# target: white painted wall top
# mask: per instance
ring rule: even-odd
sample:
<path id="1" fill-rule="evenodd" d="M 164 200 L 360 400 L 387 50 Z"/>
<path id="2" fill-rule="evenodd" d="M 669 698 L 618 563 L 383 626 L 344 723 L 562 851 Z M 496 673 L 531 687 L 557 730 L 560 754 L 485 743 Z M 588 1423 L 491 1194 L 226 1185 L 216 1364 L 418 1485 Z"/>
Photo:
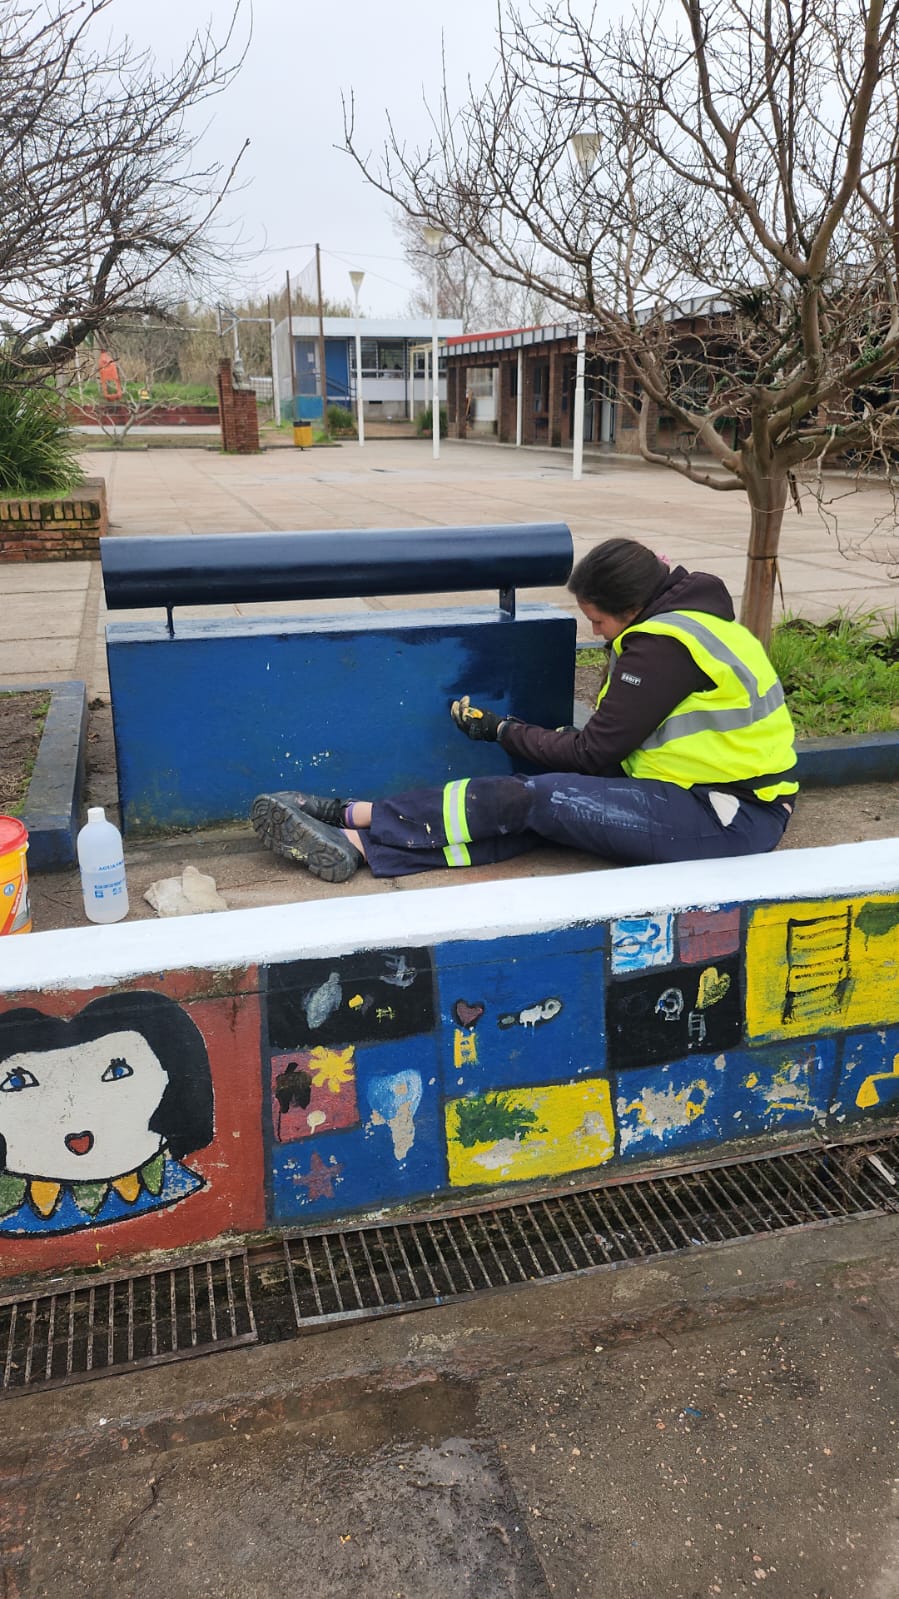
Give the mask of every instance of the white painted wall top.
<path id="1" fill-rule="evenodd" d="M 109 985 L 145 972 L 222 968 L 347 953 L 362 948 L 428 946 L 443 942 L 538 933 L 617 917 L 758 901 L 802 900 L 899 891 L 899 838 L 717 861 L 637 867 L 556 877 L 473 884 L 379 896 L 351 896 L 329 901 L 6 937 L 0 943 L 0 993 Z"/>

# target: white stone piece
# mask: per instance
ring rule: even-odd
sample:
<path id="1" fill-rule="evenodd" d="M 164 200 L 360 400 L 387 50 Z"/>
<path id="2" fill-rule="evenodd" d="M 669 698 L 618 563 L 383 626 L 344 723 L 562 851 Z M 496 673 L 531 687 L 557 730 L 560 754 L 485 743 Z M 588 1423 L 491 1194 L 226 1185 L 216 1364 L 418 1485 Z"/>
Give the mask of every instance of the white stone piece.
<path id="1" fill-rule="evenodd" d="M 181 875 L 156 881 L 145 891 L 144 898 L 161 918 L 227 910 L 227 903 L 218 891 L 214 878 L 190 865 L 185 867 Z"/>

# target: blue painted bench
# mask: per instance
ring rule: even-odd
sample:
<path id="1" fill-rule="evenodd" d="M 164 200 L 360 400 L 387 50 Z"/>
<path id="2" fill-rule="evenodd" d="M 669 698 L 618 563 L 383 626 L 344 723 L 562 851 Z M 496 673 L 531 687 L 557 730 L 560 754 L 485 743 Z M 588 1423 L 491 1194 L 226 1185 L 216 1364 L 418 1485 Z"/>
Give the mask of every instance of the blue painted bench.
<path id="1" fill-rule="evenodd" d="M 512 770 L 512 762 L 497 746 L 463 741 L 447 715 L 450 699 L 469 691 L 494 707 L 552 727 L 572 720 L 576 627 L 574 619 L 551 605 L 517 603 L 517 588 L 563 584 L 571 569 L 573 550 L 568 526 L 555 523 L 504 526 L 218 535 L 100 540 L 106 603 L 111 610 L 160 608 L 165 618 L 108 623 L 107 646 L 123 823 L 130 834 L 210 825 L 246 816 L 256 792 L 297 787 L 328 793 L 385 794 L 419 784 Z M 496 588 L 498 603 L 354 614 L 222 619 L 175 618 L 175 607 L 298 601 L 473 592 Z"/>

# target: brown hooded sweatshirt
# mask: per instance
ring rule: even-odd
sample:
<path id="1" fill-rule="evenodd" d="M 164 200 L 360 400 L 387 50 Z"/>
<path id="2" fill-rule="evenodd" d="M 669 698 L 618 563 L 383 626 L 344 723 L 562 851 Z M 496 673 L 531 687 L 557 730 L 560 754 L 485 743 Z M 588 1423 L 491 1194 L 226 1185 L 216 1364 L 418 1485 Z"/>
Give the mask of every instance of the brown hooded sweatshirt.
<path id="1" fill-rule="evenodd" d="M 603 776 L 619 774 L 622 760 L 635 749 L 692 693 L 712 690 L 714 683 L 696 664 L 686 647 L 671 637 L 636 632 L 626 634 L 609 688 L 599 707 L 582 730 L 554 731 L 512 719 L 503 726 L 500 739 L 502 748 L 518 758 L 551 771 Z M 734 621 L 734 608 L 726 587 L 718 577 L 677 566 L 666 575 L 643 610 L 629 626 L 634 627 L 660 613 L 681 610 L 704 612 L 720 620 Z M 738 792 L 742 786 L 723 783 L 719 787 Z"/>

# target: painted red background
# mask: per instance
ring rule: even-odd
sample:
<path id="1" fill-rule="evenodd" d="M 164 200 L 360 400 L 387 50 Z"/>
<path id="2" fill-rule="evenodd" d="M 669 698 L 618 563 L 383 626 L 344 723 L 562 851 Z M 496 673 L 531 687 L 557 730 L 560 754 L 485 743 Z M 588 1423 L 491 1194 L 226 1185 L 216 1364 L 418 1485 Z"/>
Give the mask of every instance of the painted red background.
<path id="1" fill-rule="evenodd" d="M 226 1233 L 258 1231 L 265 1225 L 259 982 L 256 966 L 225 972 L 190 971 L 142 976 L 117 986 L 117 991 L 153 990 L 182 1004 L 205 1038 L 213 1081 L 215 1134 L 210 1146 L 184 1156 L 184 1163 L 207 1181 L 204 1189 L 171 1206 L 128 1220 L 60 1235 L 46 1234 L 23 1240 L 0 1236 L 0 1278 L 53 1270 L 72 1265 L 110 1265 L 147 1252 L 200 1244 Z M 108 989 L 22 993 L 0 999 L 0 1013 L 25 1006 L 68 1019 Z"/>

